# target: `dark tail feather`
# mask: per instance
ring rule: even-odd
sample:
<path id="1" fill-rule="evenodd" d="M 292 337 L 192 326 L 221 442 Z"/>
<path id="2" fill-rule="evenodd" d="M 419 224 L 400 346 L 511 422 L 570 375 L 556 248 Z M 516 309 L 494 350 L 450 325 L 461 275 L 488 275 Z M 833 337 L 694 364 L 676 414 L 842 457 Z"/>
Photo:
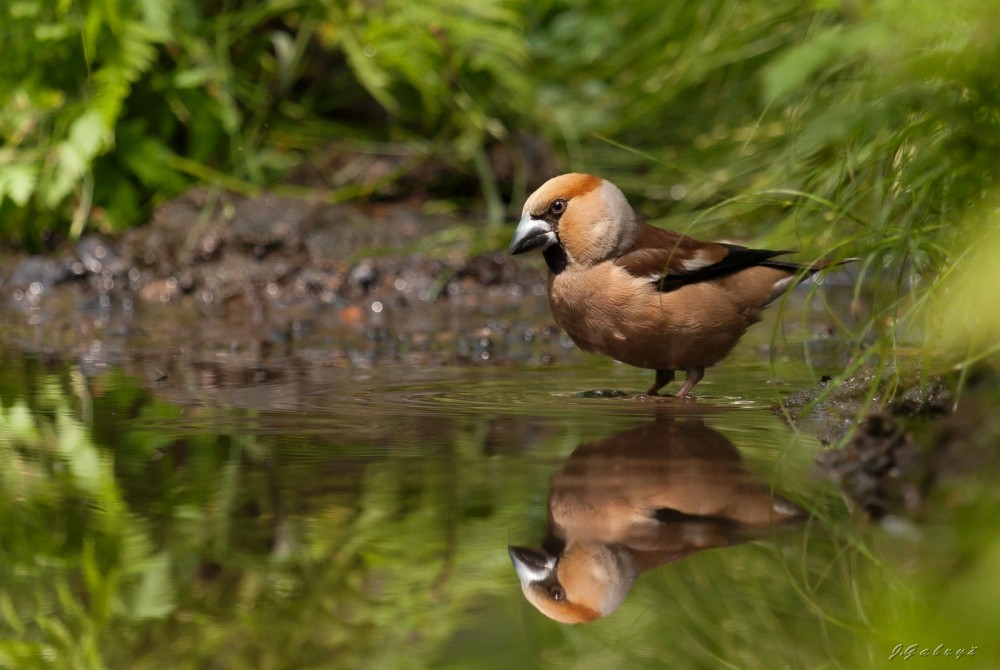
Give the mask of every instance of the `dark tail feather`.
<path id="1" fill-rule="evenodd" d="M 824 269 L 844 264 L 858 260 L 856 257 L 838 260 L 823 260 L 809 265 L 770 260 L 759 263 L 758 265 L 777 269 L 787 272 L 791 275 L 776 283 L 773 291 L 765 304 L 769 304 L 791 288 L 811 279 L 814 274 Z"/>
<path id="2" fill-rule="evenodd" d="M 824 260 L 808 265 L 769 259 L 758 263 L 762 266 L 785 270 L 796 274 L 804 271 L 810 275 L 827 268 L 834 267 L 859 260 L 856 256 L 850 258 L 835 260 Z"/>

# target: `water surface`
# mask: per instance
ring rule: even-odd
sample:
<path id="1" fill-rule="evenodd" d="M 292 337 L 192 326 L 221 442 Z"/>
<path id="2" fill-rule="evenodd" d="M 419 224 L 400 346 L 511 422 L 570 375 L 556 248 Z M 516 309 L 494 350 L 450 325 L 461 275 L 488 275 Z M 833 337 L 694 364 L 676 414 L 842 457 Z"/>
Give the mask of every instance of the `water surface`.
<path id="1" fill-rule="evenodd" d="M 997 651 L 984 622 L 968 613 L 981 606 L 976 592 L 962 596 L 1000 544 L 971 530 L 999 516 L 988 492 L 950 505 L 946 522 L 872 527 L 849 508 L 835 486 L 816 477 L 812 459 L 822 445 L 790 429 L 771 410 L 781 396 L 814 381 L 819 373 L 794 357 L 768 361 L 751 342 L 699 384 L 696 402 L 579 396 L 581 391 L 644 389 L 650 373 L 579 355 L 555 364 L 524 363 L 417 366 L 285 358 L 251 368 L 138 363 L 93 367 L 7 352 L 0 384 L 0 446 L 5 464 L 0 492 L 0 667 L 158 668 L 861 667 L 901 662 L 890 658 L 897 643 L 979 649 L 961 663 L 972 668 Z M 549 495 L 586 450 L 638 450 L 641 465 L 610 483 L 598 478 L 602 500 L 657 483 L 640 472 L 647 466 L 673 482 L 667 496 L 684 518 L 673 517 L 675 554 L 640 575 L 617 611 L 593 623 L 566 626 L 546 618 L 523 597 L 507 546 L 539 547 L 547 533 Z M 779 528 L 760 522 L 752 530 L 731 519 L 778 494 L 808 516 Z M 719 461 L 738 474 L 738 487 L 714 473 Z M 947 596 L 941 611 L 925 617 L 928 600 Z"/>

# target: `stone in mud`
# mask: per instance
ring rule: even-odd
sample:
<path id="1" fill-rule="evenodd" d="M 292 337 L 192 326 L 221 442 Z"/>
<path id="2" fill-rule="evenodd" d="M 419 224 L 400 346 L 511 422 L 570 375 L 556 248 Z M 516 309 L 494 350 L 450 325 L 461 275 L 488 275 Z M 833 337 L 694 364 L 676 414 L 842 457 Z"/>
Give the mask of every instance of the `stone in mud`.
<path id="1" fill-rule="evenodd" d="M 229 224 L 225 229 L 224 236 L 226 241 L 252 253 L 258 259 L 262 259 L 270 252 L 278 250 L 294 253 L 302 249 L 304 237 L 312 226 L 315 205 L 301 199 L 282 198 L 269 193 L 256 198 L 239 200 L 236 204 Z"/>
<path id="2" fill-rule="evenodd" d="M 7 283 L 12 288 L 27 290 L 34 285 L 43 290 L 56 285 L 65 280 L 69 274 L 65 265 L 50 258 L 39 256 L 31 256 L 17 264 Z"/>
<path id="3" fill-rule="evenodd" d="M 128 267 L 117 251 L 117 244 L 113 241 L 97 235 L 87 235 L 78 240 L 74 247 L 74 251 L 80 263 L 87 273 L 96 275 L 107 274 L 118 276 L 126 272 Z"/>

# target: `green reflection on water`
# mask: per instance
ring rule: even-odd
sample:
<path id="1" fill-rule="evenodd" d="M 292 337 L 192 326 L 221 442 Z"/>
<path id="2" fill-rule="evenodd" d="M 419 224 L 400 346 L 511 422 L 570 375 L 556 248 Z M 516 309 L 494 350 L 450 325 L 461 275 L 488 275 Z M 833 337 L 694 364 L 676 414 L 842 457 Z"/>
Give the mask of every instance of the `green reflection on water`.
<path id="1" fill-rule="evenodd" d="M 545 532 L 550 479 L 576 448 L 647 425 L 670 404 L 572 397 L 566 387 L 641 387 L 631 370 L 451 368 L 423 372 L 329 371 L 304 383 L 289 369 L 268 383 L 192 386 L 188 378 L 148 384 L 118 370 L 87 379 L 76 367 L 8 357 L 0 384 L 0 565 L 0 668 L 58 668 L 843 667 L 891 665 L 895 644 L 978 648 L 977 656 L 961 659 L 965 668 L 997 659 L 990 625 L 999 598 L 996 489 L 986 474 L 942 495 L 928 520 L 895 535 L 852 519 L 836 489 L 813 478 L 811 460 L 819 445 L 789 431 L 766 410 L 771 394 L 741 388 L 733 395 L 760 399 L 745 405 L 709 398 L 681 409 L 736 445 L 747 472 L 812 513 L 802 528 L 691 556 L 644 573 L 616 613 L 589 625 L 565 626 L 546 619 L 523 599 L 506 546 L 536 542 Z M 285 411 L 266 409 L 277 395 Z"/>

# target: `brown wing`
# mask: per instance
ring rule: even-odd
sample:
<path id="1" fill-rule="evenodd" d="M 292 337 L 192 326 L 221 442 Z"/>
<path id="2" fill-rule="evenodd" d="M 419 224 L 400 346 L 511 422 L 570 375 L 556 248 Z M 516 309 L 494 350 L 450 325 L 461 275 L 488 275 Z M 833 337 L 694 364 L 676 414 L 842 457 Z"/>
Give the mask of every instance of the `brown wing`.
<path id="1" fill-rule="evenodd" d="M 791 252 L 751 249 L 737 245 L 702 242 L 674 232 L 665 230 L 643 223 L 638 237 L 631 250 L 616 259 L 615 263 L 636 277 L 649 277 L 661 291 L 668 292 L 687 284 L 708 280 L 730 274 L 749 267 L 762 264 L 788 266 L 794 274 L 797 265 L 772 262 L 768 263 L 768 259 Z"/>

